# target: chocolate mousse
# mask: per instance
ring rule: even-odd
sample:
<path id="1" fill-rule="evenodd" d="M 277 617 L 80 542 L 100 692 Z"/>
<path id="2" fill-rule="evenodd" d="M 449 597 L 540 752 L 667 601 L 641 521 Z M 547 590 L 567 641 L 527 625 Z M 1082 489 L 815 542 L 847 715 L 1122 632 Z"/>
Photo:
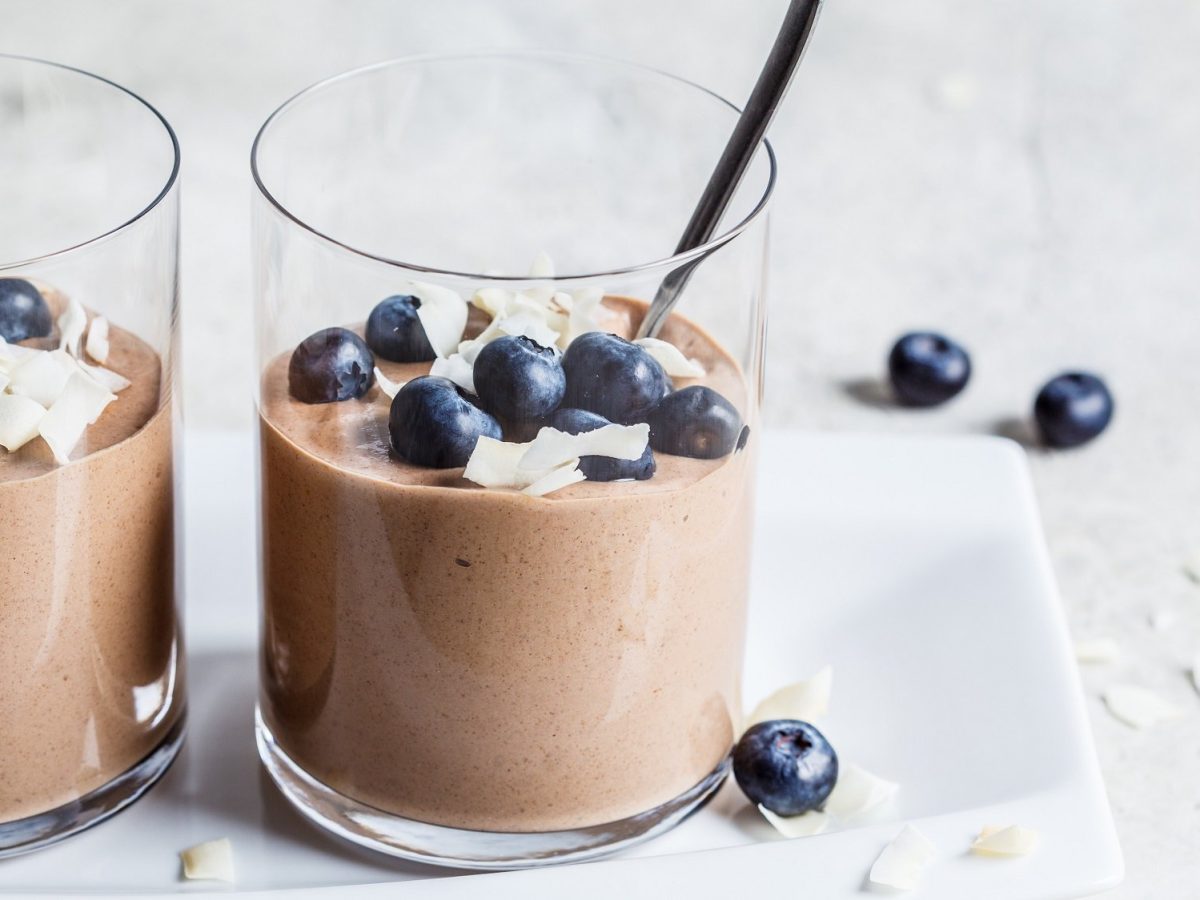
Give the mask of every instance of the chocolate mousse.
<path id="1" fill-rule="evenodd" d="M 305 771 L 347 797 L 402 817 L 459 828 L 512 832 L 550 831 L 600 825 L 651 810 L 695 786 L 726 762 L 739 717 L 755 444 L 740 417 L 753 411 L 740 367 L 706 331 L 676 313 L 655 342 L 630 343 L 647 306 L 638 300 L 598 295 L 541 299 L 552 314 L 528 317 L 523 298 L 480 290 L 464 335 L 433 313 L 450 299 L 429 290 L 384 301 L 368 321 L 299 351 L 274 357 L 263 372 L 260 403 L 264 612 L 261 714 L 276 743 Z M 311 403 L 320 382 L 347 399 Z M 419 319 L 428 342 L 409 333 Z"/>
<path id="2" fill-rule="evenodd" d="M 30 437 L 6 418 L 6 437 L 20 448 L 0 451 L 0 521 L 5 522 L 4 552 L 0 557 L 0 641 L 0 825 L 58 808 L 94 791 L 136 765 L 162 742 L 182 713 L 181 657 L 174 600 L 171 413 L 159 355 L 137 336 L 86 311 L 46 285 L 35 286 L 59 327 L 53 331 L 22 307 L 30 281 L 7 287 L 8 311 L 34 322 L 35 332 L 28 337 L 0 312 L 0 331 L 15 339 L 0 344 L 0 398 L 4 409 L 19 416 L 42 400 L 49 403 Z M 52 360 L 67 373 L 65 385 L 46 375 L 17 374 L 37 356 L 38 368 Z M 89 415 L 88 398 L 100 398 Z"/>

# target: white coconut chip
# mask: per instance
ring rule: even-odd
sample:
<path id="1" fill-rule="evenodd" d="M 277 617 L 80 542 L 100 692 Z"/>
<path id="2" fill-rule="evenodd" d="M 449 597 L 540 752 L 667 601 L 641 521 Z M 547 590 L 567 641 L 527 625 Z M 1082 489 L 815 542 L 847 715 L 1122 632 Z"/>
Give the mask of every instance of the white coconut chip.
<path id="1" fill-rule="evenodd" d="M 844 762 L 839 768 L 837 780 L 833 790 L 825 802 L 824 811 L 837 818 L 844 819 L 863 814 L 881 805 L 892 798 L 899 789 L 898 784 L 885 780 L 850 762 Z"/>
<path id="2" fill-rule="evenodd" d="M 65 310 L 57 321 L 60 332 L 60 340 L 59 347 L 68 351 L 74 357 L 79 357 L 80 342 L 87 324 L 87 315 L 81 304 L 74 299 L 70 299 Z"/>
<path id="3" fill-rule="evenodd" d="M 972 842 L 970 849 L 974 854 L 996 857 L 1024 856 L 1030 854 L 1037 846 L 1039 835 L 1036 831 L 1019 826 L 1000 826 L 990 825 L 982 828 L 978 837 Z"/>
<path id="4" fill-rule="evenodd" d="M 604 295 L 603 288 L 585 288 L 572 293 L 572 304 L 569 312 L 567 329 L 561 336 L 560 347 L 564 349 L 577 337 L 582 334 L 598 330 L 600 326 L 598 315 Z"/>
<path id="5" fill-rule="evenodd" d="M 57 357 L 50 352 L 34 352 L 10 373 L 10 382 L 8 389 L 11 393 L 25 396 L 35 401 L 40 405 L 47 408 L 54 404 L 65 389 L 71 373 L 61 360 L 65 353 Z"/>
<path id="6" fill-rule="evenodd" d="M 705 369 L 697 360 L 687 358 L 678 347 L 668 342 L 655 338 L 646 337 L 635 340 L 634 343 L 642 347 L 661 364 L 667 375 L 672 377 L 693 378 L 704 377 Z"/>
<path id="7" fill-rule="evenodd" d="M 540 278 L 551 279 L 555 277 L 555 267 L 552 259 L 547 252 L 543 250 L 536 255 L 530 266 L 529 273 L 529 278 Z"/>
<path id="8" fill-rule="evenodd" d="M 10 344 L 4 338 L 0 336 L 0 368 L 9 371 L 34 354 L 42 352 L 35 348 L 25 347 L 18 344 Z"/>
<path id="9" fill-rule="evenodd" d="M 747 728 L 760 722 L 778 719 L 796 719 L 810 722 L 828 713 L 833 675 L 831 667 L 826 666 L 809 679 L 780 688 L 761 701 L 748 716 L 744 724 Z"/>
<path id="10" fill-rule="evenodd" d="M 543 314 L 537 314 L 530 310 L 523 310 L 497 320 L 499 330 L 508 336 L 526 336 L 543 347 L 552 347 L 556 345 L 560 337 L 559 333 L 547 324 L 547 316 Z"/>
<path id="11" fill-rule="evenodd" d="M 568 486 L 585 480 L 585 475 L 578 469 L 579 459 L 572 459 L 567 464 L 553 470 L 523 489 L 522 492 L 531 496 L 540 497 Z"/>
<path id="12" fill-rule="evenodd" d="M 1181 709 L 1148 689 L 1131 685 L 1115 685 L 1104 691 L 1103 698 L 1109 711 L 1115 718 L 1136 729 L 1148 728 L 1162 721 L 1178 718 L 1183 714 Z"/>
<path id="13" fill-rule="evenodd" d="M 471 304 L 495 318 L 506 314 L 514 296 L 513 292 L 502 288 L 481 288 L 475 292 L 471 299 Z"/>
<path id="14" fill-rule="evenodd" d="M 873 884 L 903 890 L 911 890 L 917 887 L 925 870 L 936 855 L 936 848 L 917 828 L 906 824 L 895 838 L 886 846 L 870 869 L 868 879 Z"/>
<path id="15" fill-rule="evenodd" d="M 1121 655 L 1120 649 L 1115 640 L 1108 638 L 1098 638 L 1080 641 L 1075 643 L 1075 655 L 1078 662 L 1084 664 L 1107 664 L 1117 661 Z"/>
<path id="16" fill-rule="evenodd" d="M 525 488 L 547 473 L 543 472 L 530 472 L 519 469 L 519 462 L 529 447 L 530 443 L 517 443 L 501 441 L 482 435 L 478 439 L 464 471 L 464 478 L 488 488 Z"/>
<path id="17" fill-rule="evenodd" d="M 69 455 L 80 439 L 88 425 L 95 422 L 108 404 L 117 397 L 81 371 L 70 376 L 61 395 L 47 411 L 38 426 L 38 431 L 53 452 L 56 462 L 65 465 L 69 460 Z"/>
<path id="18" fill-rule="evenodd" d="M 86 354 L 98 363 L 102 364 L 106 362 L 110 351 L 109 334 L 109 324 L 106 318 L 97 315 L 91 322 L 88 328 L 85 343 Z"/>
<path id="19" fill-rule="evenodd" d="M 183 866 L 184 878 L 190 880 L 213 880 L 231 883 L 235 881 L 232 845 L 227 837 L 200 843 L 179 853 Z"/>
<path id="20" fill-rule="evenodd" d="M 46 409 L 29 397 L 12 394 L 0 394 L 0 445 L 10 452 L 14 452 L 34 438 L 38 436 L 38 427 L 46 413 Z"/>
<path id="21" fill-rule="evenodd" d="M 814 810 L 800 815 L 792 816 L 781 816 L 759 804 L 758 809 L 767 821 L 782 835 L 789 838 L 805 837 L 819 834 L 827 830 L 830 824 L 830 817 L 822 812 Z"/>
<path id="22" fill-rule="evenodd" d="M 447 357 L 435 359 L 430 370 L 430 375 L 448 378 L 457 385 L 470 393 L 475 394 L 475 387 L 473 379 L 473 363 L 466 358 L 462 353 L 454 353 Z"/>
<path id="23" fill-rule="evenodd" d="M 118 393 L 131 386 L 132 382 L 118 373 L 102 366 L 91 365 L 81 360 L 76 360 L 77 367 L 91 377 L 99 384 L 114 393 Z"/>
<path id="24" fill-rule="evenodd" d="M 446 357 L 454 353 L 463 336 L 468 314 L 468 304 L 454 291 L 434 284 L 415 282 L 408 287 L 408 292 L 421 300 L 416 312 L 432 348 L 439 357 Z"/>
<path id="25" fill-rule="evenodd" d="M 649 426 L 643 423 L 632 425 L 610 424 L 594 430 L 574 435 L 549 427 L 541 428 L 519 465 L 523 469 L 536 471 L 554 469 L 582 456 L 601 456 L 625 460 L 637 460 L 642 456 L 649 442 Z"/>
<path id="26" fill-rule="evenodd" d="M 379 367 L 374 367 L 374 376 L 383 394 L 390 399 L 394 399 L 396 395 L 406 382 L 393 382 L 381 371 Z"/>

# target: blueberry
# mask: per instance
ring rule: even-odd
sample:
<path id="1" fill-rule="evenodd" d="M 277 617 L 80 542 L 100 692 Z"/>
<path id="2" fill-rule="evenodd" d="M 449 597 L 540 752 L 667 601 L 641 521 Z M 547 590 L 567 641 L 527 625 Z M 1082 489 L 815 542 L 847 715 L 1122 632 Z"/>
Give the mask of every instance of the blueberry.
<path id="1" fill-rule="evenodd" d="M 448 379 L 436 376 L 422 376 L 407 382 L 394 398 L 390 407 L 389 428 L 393 448 L 400 457 L 413 464 L 433 468 L 449 468 L 465 466 L 480 436 L 501 439 L 501 425 L 496 419 L 473 404 L 464 391 Z"/>
<path id="2" fill-rule="evenodd" d="M 1038 393 L 1034 406 L 1034 416 L 1043 440 L 1050 446 L 1060 448 L 1074 447 L 1086 443 L 1103 432 L 1111 420 L 1114 410 L 1114 400 L 1105 383 L 1098 376 L 1083 372 L 1068 372 L 1051 379 Z"/>
<path id="3" fill-rule="evenodd" d="M 564 405 L 594 412 L 613 422 L 627 424 L 645 421 L 649 410 L 671 390 L 672 385 L 661 364 L 642 348 L 613 334 L 589 332 L 574 339 L 564 354 L 562 363 L 566 374 L 566 391 Z"/>
<path id="4" fill-rule="evenodd" d="M 333 326 L 314 333 L 298 345 L 291 357 L 288 373 L 290 393 L 298 400 L 312 404 L 339 401 L 360 397 L 370 388 L 374 381 L 374 356 L 361 337 L 346 329 Z"/>
<path id="5" fill-rule="evenodd" d="M 782 816 L 798 815 L 821 807 L 835 786 L 838 776 L 838 759 L 836 753 L 822 734 L 812 725 L 799 720 L 783 719 L 758 723 L 745 732 L 733 751 L 733 771 L 738 785 L 750 800 Z"/>
<path id="6" fill-rule="evenodd" d="M 473 367 L 474 384 L 482 407 L 495 416 L 515 423 L 546 417 L 560 405 L 566 388 L 566 380 L 562 364 L 562 355 L 555 347 L 544 347 L 526 336 L 505 336 L 488 343 L 478 354 Z"/>
<path id="7" fill-rule="evenodd" d="M 417 313 L 421 300 L 413 295 L 394 295 L 383 300 L 374 307 L 367 320 L 365 332 L 367 345 L 381 358 L 397 362 L 417 362 L 434 360 L 436 356 Z"/>
<path id="8" fill-rule="evenodd" d="M 650 443 L 656 451 L 673 455 L 704 459 L 713 459 L 725 456 L 734 450 L 741 434 L 742 423 L 736 408 L 719 393 L 706 386 L 694 385 L 665 396 L 651 411 L 647 420 L 650 425 Z"/>
<path id="9" fill-rule="evenodd" d="M 44 337 L 50 334 L 53 324 L 51 312 L 40 292 L 27 280 L 16 278 L 0 278 L 0 336 L 6 341 L 12 343 L 36 337 Z"/>
<path id="10" fill-rule="evenodd" d="M 582 456 L 578 467 L 589 481 L 612 481 L 624 479 L 646 480 L 652 478 L 657 468 L 650 445 L 637 460 L 625 460 L 599 456 Z M 585 410 L 570 408 L 563 408 L 558 410 L 550 420 L 550 426 L 573 435 L 595 430 L 611 423 L 603 417 Z"/>
<path id="11" fill-rule="evenodd" d="M 895 394 L 902 403 L 916 407 L 928 407 L 938 405 L 954 397 L 967 385 L 971 372 L 971 364 L 967 352 L 951 339 L 933 332 L 914 332 L 903 335 L 894 345 L 888 359 L 889 377 Z"/>

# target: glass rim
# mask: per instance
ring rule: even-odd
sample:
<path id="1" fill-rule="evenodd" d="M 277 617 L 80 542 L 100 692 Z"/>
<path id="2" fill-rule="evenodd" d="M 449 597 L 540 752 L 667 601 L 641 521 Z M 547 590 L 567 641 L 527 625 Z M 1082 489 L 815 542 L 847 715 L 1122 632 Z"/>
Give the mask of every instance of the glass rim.
<path id="1" fill-rule="evenodd" d="M 148 204 L 130 218 L 94 236 L 63 248 L 25 259 L 9 261 L 0 258 L 0 272 L 26 267 L 47 261 L 101 242 L 118 234 L 143 219 L 165 199 L 178 181 L 181 165 L 181 150 L 177 136 L 168 121 L 153 105 L 133 91 L 105 77 L 81 68 L 36 57 L 17 54 L 0 53 L 0 61 L 14 61 L 44 66 L 69 72 L 89 78 L 116 89 L 134 100 L 151 113 L 163 127 L 171 143 L 172 149 L 172 167 L 163 186 Z"/>
<path id="2" fill-rule="evenodd" d="M 652 66 L 598 55 L 564 51 L 523 49 L 417 54 L 393 58 L 349 69 L 311 84 L 289 97 L 270 114 L 260 127 L 251 146 L 250 163 L 252 178 L 258 191 L 275 211 L 315 238 L 359 257 L 390 266 L 429 275 L 486 282 L 517 283 L 543 280 L 524 275 L 498 275 L 446 269 L 407 262 L 352 246 L 309 224 L 291 212 L 266 186 L 259 167 L 259 150 L 272 124 L 308 96 L 338 84 L 378 70 L 425 63 L 492 59 L 543 60 L 603 65 L 669 80 L 704 93 L 739 115 L 743 109 L 712 90 L 683 77 Z M 739 221 L 695 248 L 657 259 L 594 272 L 555 275 L 553 281 L 560 282 L 591 280 L 612 276 L 625 276 L 661 269 L 669 271 L 707 256 L 740 235 L 765 212 L 773 196 L 777 178 L 777 162 L 774 149 L 765 136 L 760 143 L 766 154 L 768 166 L 766 185 L 752 209 Z"/>

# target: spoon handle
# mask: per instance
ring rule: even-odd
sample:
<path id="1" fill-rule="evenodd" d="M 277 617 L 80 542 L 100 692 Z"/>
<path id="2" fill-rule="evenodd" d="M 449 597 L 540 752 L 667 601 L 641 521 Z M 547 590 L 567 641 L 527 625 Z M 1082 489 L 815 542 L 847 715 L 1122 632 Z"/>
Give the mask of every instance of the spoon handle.
<path id="1" fill-rule="evenodd" d="M 703 244 L 711 238 L 749 165 L 785 93 L 801 57 L 818 15 L 822 0 L 792 0 L 766 62 L 675 251 L 678 255 Z M 675 269 L 665 277 L 638 331 L 638 337 L 653 337 L 659 330 L 679 298 L 695 267 L 707 257 L 702 256 Z"/>

